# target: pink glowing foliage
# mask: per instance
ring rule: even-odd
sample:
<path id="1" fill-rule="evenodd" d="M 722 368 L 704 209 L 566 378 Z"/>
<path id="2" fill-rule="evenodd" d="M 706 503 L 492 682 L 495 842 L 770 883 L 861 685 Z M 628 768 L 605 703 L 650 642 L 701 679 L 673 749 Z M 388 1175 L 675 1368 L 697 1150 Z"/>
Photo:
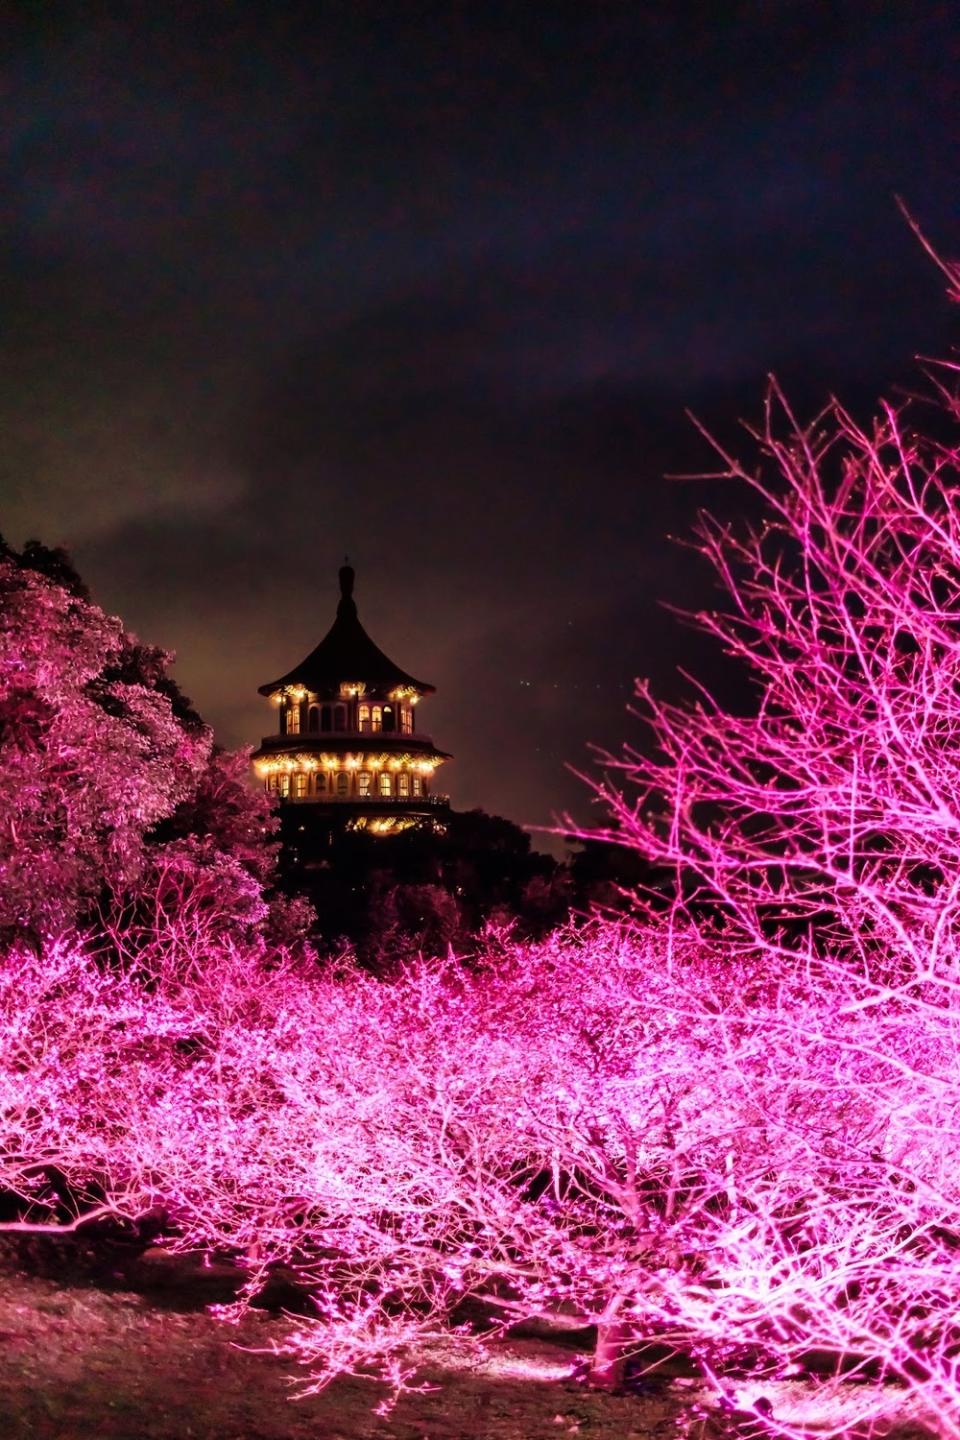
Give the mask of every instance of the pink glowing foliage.
<path id="1" fill-rule="evenodd" d="M 836 403 L 805 428 L 797 425 L 780 390 L 771 385 L 757 469 L 722 452 L 724 475 L 751 488 L 762 502 L 762 517 L 750 526 L 702 520 L 698 548 L 714 568 L 729 603 L 695 617 L 752 679 L 754 700 L 736 714 L 699 687 L 692 702 L 668 706 L 638 685 L 638 709 L 650 729 L 646 746 L 603 758 L 609 781 L 596 786 L 615 824 L 609 833 L 673 872 L 689 911 L 708 908 L 725 919 L 725 943 L 792 957 L 823 950 L 876 981 L 931 980 L 952 970 L 960 902 L 960 516 L 956 487 L 958 453 L 918 433 L 907 417 L 886 406 L 873 428 L 863 429 Z"/>
<path id="2" fill-rule="evenodd" d="M 929 998 L 891 1000 L 837 972 L 720 954 L 673 927 L 617 928 L 600 921 L 524 947 L 494 934 L 469 969 L 456 959 L 407 966 L 389 983 L 356 970 L 320 974 L 307 962 L 228 942 L 202 951 L 203 964 L 158 966 L 150 976 L 101 965 L 79 945 L 56 941 L 42 954 L 15 948 L 0 973 L 0 1110 L 4 1123 L 0 1186 L 21 1201 L 15 1230 L 68 1225 L 106 1213 L 128 1224 L 163 1212 L 173 1246 L 235 1256 L 247 1276 L 246 1302 L 277 1264 L 296 1272 L 316 1303 L 286 1348 L 309 1366 L 308 1389 L 346 1373 L 379 1375 L 394 1393 L 411 1384 L 425 1345 L 477 1349 L 476 1319 L 495 1330 L 534 1318 L 599 1328 L 592 1382 L 616 1384 L 627 1356 L 648 1364 L 651 1341 L 694 1355 L 725 1395 L 745 1372 L 755 1391 L 806 1368 L 813 1350 L 906 1381 L 945 1434 L 960 1430 L 960 1396 L 954 1378 L 957 1177 L 955 1020 Z M 904 1405 L 901 1390 L 877 1388 L 867 1418 L 879 1421 Z M 75 1209 L 50 1194 L 50 1170 L 66 1178 Z M 820 1379 L 826 1397 L 843 1386 Z"/>
<path id="3" fill-rule="evenodd" d="M 125 886 L 140 872 L 143 833 L 187 796 L 206 760 L 210 742 L 205 730 L 187 727 L 175 716 L 170 698 L 133 667 L 125 673 L 123 662 L 132 647 L 120 624 L 85 599 L 11 558 L 0 558 L 0 781 L 4 813 L 0 827 L 0 925 L 43 932 L 67 925 L 109 885 Z"/>
<path id="4" fill-rule="evenodd" d="M 266 896 L 276 862 L 275 822 L 265 795 L 248 784 L 248 755 L 228 755 L 213 747 L 211 734 L 169 677 L 170 654 L 142 644 L 91 602 L 62 555 L 33 545 L 21 557 L 6 549 L 0 555 L 0 793 L 0 932 L 45 939 L 78 927 L 101 927 L 125 955 L 138 945 L 163 946 L 180 926 L 195 953 L 198 943 L 276 932 L 291 940 L 302 937 L 307 917 L 294 905 Z"/>
<path id="5" fill-rule="evenodd" d="M 202 949 L 206 965 L 155 967 L 147 988 L 138 974 L 98 966 L 80 946 L 57 942 L 41 955 L 14 949 L 0 977 L 0 1025 L 7 1040 L 0 1063 L 0 1109 L 6 1125 L 0 1184 L 21 1199 L 24 1217 L 10 1229 L 70 1221 L 48 1199 L 49 1166 L 66 1173 L 75 1194 L 127 1221 L 163 1208 L 182 1248 L 224 1251 L 244 1260 L 252 1294 L 276 1263 L 296 1269 L 314 1295 L 318 1312 L 291 1343 L 320 1386 L 343 1371 L 377 1371 L 397 1386 L 409 1377 L 418 1345 L 454 1334 L 462 1345 L 479 1343 L 465 1328 L 480 1308 L 495 1329 L 537 1316 L 600 1327 L 593 1379 L 612 1384 L 626 1351 L 647 1339 L 698 1345 L 677 1295 L 702 1288 L 720 1207 L 736 1206 L 741 1166 L 771 1122 L 745 1074 L 750 1063 L 774 1084 L 778 1102 L 814 1123 L 822 1097 L 784 1084 L 757 1016 L 781 1001 L 771 978 L 675 960 L 665 938 L 598 925 L 525 947 L 490 935 L 485 956 L 466 969 L 456 958 L 408 966 L 390 983 L 357 971 L 319 976 L 303 963 L 230 945 Z"/>
<path id="6" fill-rule="evenodd" d="M 727 603 L 695 617 L 753 681 L 753 701 L 734 712 L 698 686 L 687 703 L 666 704 L 638 685 L 638 712 L 648 725 L 645 743 L 602 758 L 605 775 L 594 787 L 612 817 L 607 836 L 634 847 L 667 878 L 653 904 L 674 944 L 721 968 L 738 962 L 788 984 L 750 1004 L 750 1023 L 767 1032 L 766 1056 L 741 1056 L 739 1021 L 730 1057 L 767 1119 L 753 1131 L 753 1152 L 731 1150 L 729 1204 L 712 1205 L 701 1235 L 705 1264 L 700 1286 L 675 1268 L 670 1277 L 677 1317 L 721 1358 L 743 1345 L 781 1376 L 801 1371 L 818 1351 L 860 1374 L 898 1379 L 943 1434 L 960 1434 L 960 1227 L 960 1054 L 957 1047 L 960 917 L 960 450 L 918 430 L 916 414 L 884 406 L 873 426 L 863 428 L 835 401 L 807 427 L 798 423 L 778 386 L 771 384 L 762 428 L 752 432 L 759 460 L 744 464 L 718 445 L 723 477 L 752 490 L 761 516 L 751 524 L 702 520 L 698 548 L 715 570 Z M 951 420 L 960 413 L 951 385 L 957 366 L 933 366 L 929 374 Z M 870 1419 L 879 1424 L 897 1392 L 878 1390 Z M 716 1029 L 729 1032 L 731 1015 L 721 1006 Z"/>

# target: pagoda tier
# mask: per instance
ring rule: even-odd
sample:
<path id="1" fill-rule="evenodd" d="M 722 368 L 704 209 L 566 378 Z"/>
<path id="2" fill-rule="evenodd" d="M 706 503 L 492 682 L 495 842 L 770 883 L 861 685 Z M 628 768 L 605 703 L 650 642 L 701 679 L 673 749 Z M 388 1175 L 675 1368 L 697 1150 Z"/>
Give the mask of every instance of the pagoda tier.
<path id="1" fill-rule="evenodd" d="M 335 622 L 320 644 L 297 666 L 277 680 L 259 688 L 277 706 L 278 730 L 263 739 L 253 758 L 254 769 L 268 791 L 285 805 L 306 805 L 347 827 L 386 834 L 422 822 L 434 823 L 449 799 L 432 791 L 435 771 L 449 757 L 416 727 L 416 707 L 423 696 L 433 693 L 434 687 L 398 668 L 373 642 L 360 624 L 353 596 L 354 571 L 347 565 L 340 570 L 341 595 Z"/>

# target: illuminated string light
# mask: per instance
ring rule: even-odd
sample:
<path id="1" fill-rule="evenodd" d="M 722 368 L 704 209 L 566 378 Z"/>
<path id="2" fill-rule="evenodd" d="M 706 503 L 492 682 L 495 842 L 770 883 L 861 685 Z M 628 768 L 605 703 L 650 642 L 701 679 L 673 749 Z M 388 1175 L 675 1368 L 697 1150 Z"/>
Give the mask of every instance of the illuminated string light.
<path id="1" fill-rule="evenodd" d="M 408 752 L 392 755 L 388 752 L 352 752 L 342 755 L 322 752 L 319 756 L 300 752 L 294 755 L 282 754 L 270 757 L 259 757 L 253 761 L 256 772 L 261 775 L 266 775 L 282 769 L 297 769 L 312 770 L 322 767 L 326 769 L 366 769 L 375 770 L 387 767 L 394 772 L 404 770 L 431 776 L 444 757 L 438 756 L 423 760 Z"/>

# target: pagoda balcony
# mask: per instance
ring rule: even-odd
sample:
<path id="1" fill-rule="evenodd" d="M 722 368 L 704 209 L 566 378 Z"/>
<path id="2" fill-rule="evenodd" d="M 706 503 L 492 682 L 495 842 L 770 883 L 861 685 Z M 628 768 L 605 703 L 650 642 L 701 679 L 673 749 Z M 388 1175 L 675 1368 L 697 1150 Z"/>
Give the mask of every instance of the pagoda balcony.
<path id="1" fill-rule="evenodd" d="M 432 739 L 424 732 L 403 733 L 399 731 L 350 729 L 335 731 L 305 731 L 281 734 L 275 732 L 261 738 L 261 749 L 277 750 L 303 748 L 325 748 L 344 747 L 349 743 L 351 748 L 358 748 L 356 741 L 367 748 L 382 744 L 418 749 L 435 749 Z"/>

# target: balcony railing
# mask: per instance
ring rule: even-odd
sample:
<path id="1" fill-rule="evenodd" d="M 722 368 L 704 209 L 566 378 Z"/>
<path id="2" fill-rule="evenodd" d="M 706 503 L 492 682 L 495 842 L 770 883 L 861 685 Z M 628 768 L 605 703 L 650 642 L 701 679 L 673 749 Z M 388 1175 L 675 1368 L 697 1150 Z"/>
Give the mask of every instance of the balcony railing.
<path id="1" fill-rule="evenodd" d="M 427 732 L 416 731 L 411 733 L 383 730 L 375 731 L 350 729 L 337 731 L 302 731 L 297 733 L 281 734 L 274 732 L 261 737 L 262 748 L 291 748 L 298 744 L 321 747 L 333 742 L 341 746 L 347 742 L 398 742 L 412 744 L 416 749 L 432 746 L 432 740 Z"/>
<path id="2" fill-rule="evenodd" d="M 372 727 L 368 725 L 365 729 L 354 728 L 330 729 L 325 730 L 303 727 L 298 731 L 274 731 L 264 738 L 284 741 L 308 739 L 341 739 L 347 737 L 354 738 L 360 736 L 367 738 L 372 736 L 411 739 L 419 735 L 419 731 L 415 729 L 404 731 L 400 728 Z"/>

